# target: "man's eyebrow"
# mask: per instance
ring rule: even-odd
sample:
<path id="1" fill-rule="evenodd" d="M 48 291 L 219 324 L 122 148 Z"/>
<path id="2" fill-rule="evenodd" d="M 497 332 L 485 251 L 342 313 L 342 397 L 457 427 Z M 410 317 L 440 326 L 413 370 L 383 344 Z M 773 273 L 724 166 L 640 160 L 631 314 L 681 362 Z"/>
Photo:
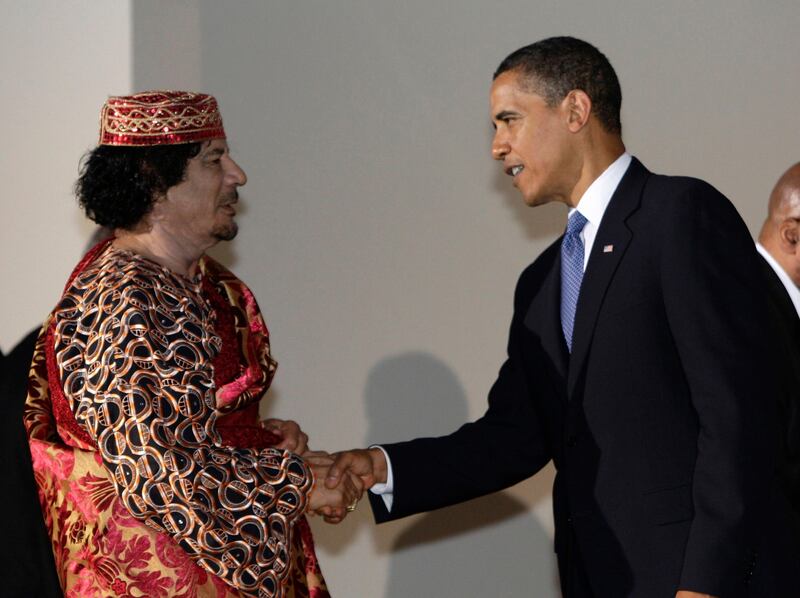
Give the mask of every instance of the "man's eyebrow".
<path id="1" fill-rule="evenodd" d="M 223 155 L 225 153 L 225 149 L 223 148 L 214 148 L 205 153 L 204 157 L 215 157 L 219 155 Z"/>
<path id="2" fill-rule="evenodd" d="M 504 110 L 494 115 L 494 120 L 498 120 L 501 121 L 506 119 L 509 117 L 514 116 L 518 116 L 519 114 L 517 112 L 508 110 Z"/>

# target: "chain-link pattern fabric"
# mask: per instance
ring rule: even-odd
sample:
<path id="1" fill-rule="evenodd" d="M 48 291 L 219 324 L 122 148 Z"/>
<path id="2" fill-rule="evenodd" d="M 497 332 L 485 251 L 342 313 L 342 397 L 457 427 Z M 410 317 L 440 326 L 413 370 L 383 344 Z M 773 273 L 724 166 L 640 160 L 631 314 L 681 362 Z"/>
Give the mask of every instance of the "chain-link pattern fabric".
<path id="1" fill-rule="evenodd" d="M 243 326 L 253 338 L 245 339 L 240 352 L 247 353 L 237 379 L 220 389 L 215 386 L 213 360 L 221 351 L 221 339 L 215 332 L 215 311 L 203 296 L 201 281 L 189 281 L 152 262 L 109 246 L 71 281 L 50 321 L 50 333 L 40 338 L 40 345 L 49 338 L 59 384 L 72 415 L 71 426 L 58 418 L 58 430 L 74 448 L 71 455 L 50 453 L 48 444 L 39 445 L 47 418 L 35 408 L 41 391 L 33 384 L 26 418 L 40 493 L 47 474 L 68 478 L 85 456 L 103 464 L 108 481 L 103 492 L 91 492 L 106 481 L 90 473 L 68 487 L 73 499 L 81 492 L 87 501 L 71 500 L 72 506 L 88 511 L 90 523 L 97 522 L 97 499 L 115 515 L 102 523 L 107 527 L 147 525 L 159 539 L 168 536 L 214 580 L 220 578 L 237 595 L 284 598 L 296 547 L 294 523 L 301 520 L 310 542 L 310 534 L 302 516 L 313 481 L 310 471 L 300 457 L 274 448 L 225 447 L 215 425 L 222 411 L 237 410 L 259 399 L 273 375 L 275 362 L 261 354 L 261 367 L 252 367 L 258 356 L 259 316 Z M 243 319 L 258 313 L 252 294 L 241 292 Z M 69 512 L 48 517 L 51 530 L 67 523 Z M 223 281 L 228 272 L 217 265 L 211 265 L 223 290 L 232 288 Z M 116 556 L 124 561 L 125 550 L 119 549 Z"/>

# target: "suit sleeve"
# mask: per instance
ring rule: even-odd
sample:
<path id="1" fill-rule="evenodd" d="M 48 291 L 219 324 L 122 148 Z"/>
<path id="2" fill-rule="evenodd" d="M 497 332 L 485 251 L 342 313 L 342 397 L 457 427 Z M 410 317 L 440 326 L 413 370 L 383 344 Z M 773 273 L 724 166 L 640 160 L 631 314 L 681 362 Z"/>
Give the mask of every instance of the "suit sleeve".
<path id="1" fill-rule="evenodd" d="M 508 342 L 508 355 L 489 394 L 487 411 L 479 420 L 466 424 L 450 435 L 434 438 L 421 438 L 395 444 L 382 445 L 391 459 L 394 477 L 393 511 L 388 512 L 381 497 L 369 494 L 376 521 L 382 522 L 455 504 L 508 487 L 532 475 L 542 468 L 551 458 L 550 446 L 535 403 L 536 393 L 527 380 L 537 377 L 525 369 L 532 367 L 522 356 L 523 319 L 530 297 L 525 291 L 524 273 L 515 293 L 515 310 Z"/>
<path id="2" fill-rule="evenodd" d="M 693 499 L 695 514 L 685 552 L 680 588 L 720 596 L 733 595 L 733 587 L 741 587 L 747 560 L 752 557 L 750 526 L 768 488 L 773 470 L 774 446 L 769 442 L 773 396 L 767 361 L 768 345 L 765 309 L 754 247 L 746 227 L 729 201 L 708 185 L 697 182 L 665 209 L 661 262 L 663 294 L 668 321 L 679 354 L 699 423 L 697 459 L 693 476 Z"/>

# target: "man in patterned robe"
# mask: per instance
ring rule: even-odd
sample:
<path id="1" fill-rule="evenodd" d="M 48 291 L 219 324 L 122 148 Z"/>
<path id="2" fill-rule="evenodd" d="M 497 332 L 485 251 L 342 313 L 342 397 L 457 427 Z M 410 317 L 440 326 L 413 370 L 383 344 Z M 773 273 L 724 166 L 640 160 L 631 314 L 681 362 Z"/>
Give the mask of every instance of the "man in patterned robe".
<path id="1" fill-rule="evenodd" d="M 43 514 L 53 545 L 57 571 L 66 596 L 251 596 L 283 598 L 328 596 L 304 514 L 308 509 L 338 520 L 361 493 L 352 482 L 346 490 L 333 492 L 313 482 L 323 472 L 319 457 L 301 458 L 307 438 L 293 422 L 259 422 L 258 405 L 274 375 L 276 363 L 270 355 L 268 332 L 251 291 L 229 271 L 204 254 L 210 246 L 236 236 L 235 206 L 246 175 L 230 156 L 216 101 L 209 95 L 184 92 L 149 92 L 109 99 L 102 109 L 100 145 L 88 155 L 75 190 L 88 217 L 116 232 L 89 251 L 70 276 L 61 299 L 45 323 L 34 356 L 24 417 Z"/>

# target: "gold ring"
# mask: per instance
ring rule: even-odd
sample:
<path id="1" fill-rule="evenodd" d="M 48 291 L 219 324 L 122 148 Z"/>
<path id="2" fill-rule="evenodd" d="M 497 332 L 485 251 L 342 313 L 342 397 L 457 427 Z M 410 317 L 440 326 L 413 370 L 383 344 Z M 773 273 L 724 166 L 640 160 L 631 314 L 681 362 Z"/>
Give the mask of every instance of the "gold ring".
<path id="1" fill-rule="evenodd" d="M 354 502 L 346 507 L 346 511 L 349 512 L 354 512 L 356 509 L 358 504 L 358 500 L 355 500 Z"/>

